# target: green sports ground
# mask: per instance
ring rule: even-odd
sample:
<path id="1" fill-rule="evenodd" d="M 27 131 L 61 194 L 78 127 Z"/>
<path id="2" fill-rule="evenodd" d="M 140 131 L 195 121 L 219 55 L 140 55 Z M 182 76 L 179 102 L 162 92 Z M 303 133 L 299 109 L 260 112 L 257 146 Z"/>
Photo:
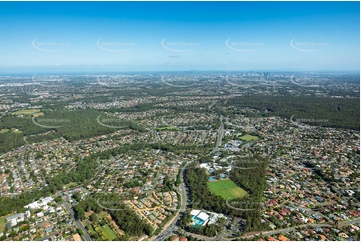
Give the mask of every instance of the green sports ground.
<path id="1" fill-rule="evenodd" d="M 247 193 L 246 191 L 239 187 L 233 181 L 229 179 L 224 179 L 226 180 L 215 181 L 206 183 L 211 192 L 222 197 L 224 199 L 231 199 L 240 198 L 246 195 Z"/>

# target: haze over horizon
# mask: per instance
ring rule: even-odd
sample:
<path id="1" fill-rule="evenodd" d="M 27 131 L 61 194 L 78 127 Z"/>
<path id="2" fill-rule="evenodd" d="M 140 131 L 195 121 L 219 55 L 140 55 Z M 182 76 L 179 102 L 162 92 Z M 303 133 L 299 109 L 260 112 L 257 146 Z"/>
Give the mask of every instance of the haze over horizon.
<path id="1" fill-rule="evenodd" d="M 0 2 L 0 12 L 2 18 L 0 42 L 0 73 L 82 72 L 151 71 L 225 70 L 234 71 L 252 70 L 279 71 L 360 71 L 360 2 L 165 2 Z"/>

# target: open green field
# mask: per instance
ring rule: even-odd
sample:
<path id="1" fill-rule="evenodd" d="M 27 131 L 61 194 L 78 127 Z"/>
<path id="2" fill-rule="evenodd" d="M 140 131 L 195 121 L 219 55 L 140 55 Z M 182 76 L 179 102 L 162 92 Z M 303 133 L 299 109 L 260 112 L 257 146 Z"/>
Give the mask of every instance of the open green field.
<path id="1" fill-rule="evenodd" d="M 89 224 L 88 226 L 87 226 L 90 232 L 94 234 L 96 234 L 96 232 L 93 227 L 94 226 Z"/>
<path id="2" fill-rule="evenodd" d="M 168 127 L 164 127 L 156 128 L 157 131 L 167 130 L 172 131 L 178 131 L 179 130 L 178 127 L 174 126 L 166 126 Z"/>
<path id="3" fill-rule="evenodd" d="M 20 110 L 13 113 L 15 115 L 29 115 L 40 116 L 45 114 L 43 113 L 42 113 L 40 109 L 30 109 L 26 110 Z"/>
<path id="4" fill-rule="evenodd" d="M 101 230 L 103 231 L 105 235 L 108 239 L 109 240 L 111 241 L 117 238 L 117 236 L 115 232 L 106 224 L 105 226 L 100 226 Z"/>
<path id="5" fill-rule="evenodd" d="M 3 232 L 4 228 L 5 230 L 6 224 L 6 216 L 2 216 L 4 217 L 0 217 L 0 233 Z"/>
<path id="6" fill-rule="evenodd" d="M 0 133 L 5 133 L 9 131 L 9 129 L 2 129 L 1 128 Z"/>
<path id="7" fill-rule="evenodd" d="M 22 133 L 22 131 L 14 128 L 11 129 L 12 132 L 17 134 Z M 10 129 L 1 129 L 0 131 L 0 135 L 2 133 L 6 133 L 10 131 Z"/>
<path id="8" fill-rule="evenodd" d="M 17 213 L 13 213 L 11 214 L 10 214 L 0 217 L 0 233 L 3 232 L 6 226 L 6 217 L 8 217 Z"/>
<path id="9" fill-rule="evenodd" d="M 98 216 L 101 220 L 102 219 L 108 216 L 109 214 L 106 212 L 103 211 L 99 213 Z"/>
<path id="10" fill-rule="evenodd" d="M 222 197 L 224 199 L 231 199 L 244 197 L 247 193 L 246 191 L 239 187 L 233 181 L 229 179 L 225 179 L 225 180 L 216 181 L 212 182 L 207 182 L 207 185 L 211 192 Z"/>
<path id="11" fill-rule="evenodd" d="M 22 131 L 18 129 L 12 128 L 12 132 L 18 134 L 18 133 L 22 133 Z"/>
<path id="12" fill-rule="evenodd" d="M 71 187 L 73 187 L 79 184 L 75 183 L 77 182 L 73 182 L 71 183 L 70 183 L 66 185 L 63 186 L 67 189 L 69 189 Z"/>
<path id="13" fill-rule="evenodd" d="M 240 139 L 241 139 L 248 142 L 249 141 L 255 140 L 255 141 L 259 139 L 257 136 L 247 135 L 243 135 L 245 136 L 241 136 Z"/>

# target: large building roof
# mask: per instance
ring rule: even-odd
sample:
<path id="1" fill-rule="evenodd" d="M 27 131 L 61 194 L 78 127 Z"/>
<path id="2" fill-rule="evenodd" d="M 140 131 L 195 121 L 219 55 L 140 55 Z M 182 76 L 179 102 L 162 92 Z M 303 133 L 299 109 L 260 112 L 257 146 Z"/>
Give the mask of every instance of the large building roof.
<path id="1" fill-rule="evenodd" d="M 41 201 L 36 201 L 25 206 L 23 207 L 27 208 L 31 208 L 32 209 L 41 207 L 48 204 L 50 201 L 55 200 L 51 197 L 46 197 L 40 200 Z"/>
<path id="2" fill-rule="evenodd" d="M 17 213 L 19 214 L 15 214 L 7 217 L 6 220 L 8 221 L 14 219 L 16 219 L 20 217 L 24 217 L 24 213 Z"/>
<path id="3" fill-rule="evenodd" d="M 74 241 L 81 241 L 81 238 L 79 234 L 77 233 L 78 234 L 74 234 L 73 237 Z"/>
<path id="4" fill-rule="evenodd" d="M 202 212 L 198 214 L 197 217 L 202 220 L 205 221 L 206 221 L 209 217 L 206 213 Z"/>
<path id="5" fill-rule="evenodd" d="M 45 204 L 49 203 L 50 201 L 55 200 L 51 197 L 46 197 L 42 199 L 42 203 Z"/>
<path id="6" fill-rule="evenodd" d="M 199 210 L 192 210 L 191 213 L 191 215 L 197 216 L 201 211 Z"/>

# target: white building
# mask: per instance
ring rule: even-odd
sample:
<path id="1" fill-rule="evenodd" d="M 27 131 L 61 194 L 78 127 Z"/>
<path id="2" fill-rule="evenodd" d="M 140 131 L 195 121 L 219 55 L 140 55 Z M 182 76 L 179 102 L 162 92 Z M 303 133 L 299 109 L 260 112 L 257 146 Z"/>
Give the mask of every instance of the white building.
<path id="1" fill-rule="evenodd" d="M 208 170 L 210 167 L 211 166 L 207 163 L 202 163 L 198 166 L 200 166 L 200 168 L 206 168 Z"/>
<path id="2" fill-rule="evenodd" d="M 202 211 L 198 210 L 192 210 L 190 214 L 194 216 L 196 216 Z"/>
<path id="3" fill-rule="evenodd" d="M 202 212 L 198 214 L 197 217 L 198 218 L 206 222 L 208 220 L 209 216 L 210 215 L 205 214 L 207 213 Z"/>
<path id="4" fill-rule="evenodd" d="M 18 222 L 20 222 L 24 221 L 24 218 L 25 214 L 23 213 L 17 213 L 19 214 L 15 214 L 8 217 L 6 219 L 7 222 L 10 223 L 11 226 L 13 226 L 17 225 Z"/>
<path id="5" fill-rule="evenodd" d="M 34 202 L 29 204 L 25 206 L 24 207 L 24 208 L 37 209 L 41 208 L 41 207 L 45 206 L 50 202 L 54 200 L 52 197 L 46 197 L 44 198 L 39 201 Z"/>
<path id="6" fill-rule="evenodd" d="M 199 210 L 192 210 L 190 214 L 196 217 L 195 218 L 195 219 L 192 220 L 198 219 L 202 221 L 203 221 L 203 222 L 202 226 L 206 224 L 207 224 L 207 223 L 209 219 L 209 215 L 205 214 L 207 213 L 202 212 Z"/>

